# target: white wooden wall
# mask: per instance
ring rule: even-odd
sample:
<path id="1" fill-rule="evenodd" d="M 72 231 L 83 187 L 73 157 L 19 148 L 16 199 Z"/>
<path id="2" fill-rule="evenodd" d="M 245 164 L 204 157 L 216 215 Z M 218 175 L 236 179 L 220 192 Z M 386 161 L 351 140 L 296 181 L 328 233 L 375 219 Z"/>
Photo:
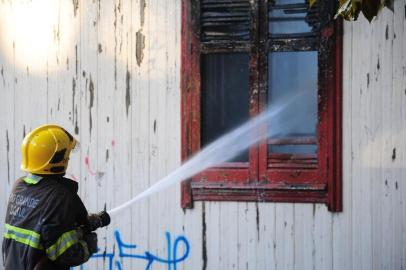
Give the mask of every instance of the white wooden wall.
<path id="1" fill-rule="evenodd" d="M 82 144 L 81 152 L 72 157 L 69 176 L 80 180 L 80 195 L 91 212 L 114 207 L 142 191 L 180 164 L 180 1 L 174 0 L 76 0 L 42 1 L 48 4 L 27 13 L 23 5 L 36 5 L 40 0 L 26 1 L 1 0 L 0 6 L 0 218 L 2 227 L 8 194 L 15 178 L 21 176 L 19 147 L 24 134 L 38 125 L 49 122 L 59 123 L 76 135 Z M 362 16 L 357 22 L 345 24 L 344 53 L 344 212 L 337 214 L 329 213 L 324 205 L 275 203 L 196 203 L 194 210 L 183 211 L 180 207 L 180 189 L 175 187 L 136 204 L 130 211 L 125 211 L 113 220 L 112 225 L 99 231 L 99 247 L 109 253 L 115 249 L 113 268 L 101 259 L 94 259 L 82 269 L 147 269 L 147 260 L 132 258 L 120 258 L 113 231 L 118 231 L 125 243 L 137 244 L 132 254 L 142 254 L 146 251 L 162 258 L 168 258 L 168 246 L 165 231 L 171 234 L 170 248 L 173 253 L 175 237 L 183 235 L 190 245 L 190 252 L 184 262 L 176 265 L 153 262 L 150 269 L 321 269 L 366 269 L 406 269 L 406 26 L 406 0 L 395 0 L 395 13 L 386 10 L 370 25 Z M 37 35 L 35 26 L 44 30 L 39 22 L 49 15 L 54 22 L 51 37 Z M 184 252 L 184 245 L 180 242 L 177 253 L 179 258 Z M 50 40 L 38 46 L 38 40 Z"/>

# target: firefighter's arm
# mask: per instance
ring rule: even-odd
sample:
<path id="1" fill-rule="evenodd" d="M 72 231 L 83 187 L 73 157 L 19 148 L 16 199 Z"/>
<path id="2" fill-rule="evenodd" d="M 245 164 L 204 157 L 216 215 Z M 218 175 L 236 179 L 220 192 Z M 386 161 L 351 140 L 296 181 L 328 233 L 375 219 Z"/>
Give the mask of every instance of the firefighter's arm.
<path id="1" fill-rule="evenodd" d="M 76 228 L 74 207 L 71 194 L 64 192 L 57 192 L 50 201 L 44 212 L 42 220 L 43 221 L 41 233 L 42 240 L 47 258 L 60 266 L 77 266 L 87 261 L 93 253 L 97 251 L 97 238 L 96 234 L 83 234 L 82 229 Z"/>

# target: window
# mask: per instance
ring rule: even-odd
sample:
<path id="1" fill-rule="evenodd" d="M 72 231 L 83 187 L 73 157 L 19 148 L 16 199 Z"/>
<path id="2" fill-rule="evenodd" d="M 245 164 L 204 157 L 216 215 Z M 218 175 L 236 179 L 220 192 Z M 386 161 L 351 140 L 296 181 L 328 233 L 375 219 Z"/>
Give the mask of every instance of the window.
<path id="1" fill-rule="evenodd" d="M 191 207 L 194 200 L 242 201 L 308 202 L 326 203 L 330 211 L 342 211 L 341 178 L 341 92 L 342 22 L 332 20 L 335 1 L 318 1 L 317 5 L 310 7 L 307 0 L 182 0 L 182 68 L 181 72 L 182 104 L 182 160 L 186 159 L 210 142 L 270 107 L 282 104 L 286 97 L 300 95 L 282 114 L 267 123 L 268 139 L 252 146 L 232 160 L 200 173 L 182 184 L 182 207 Z"/>

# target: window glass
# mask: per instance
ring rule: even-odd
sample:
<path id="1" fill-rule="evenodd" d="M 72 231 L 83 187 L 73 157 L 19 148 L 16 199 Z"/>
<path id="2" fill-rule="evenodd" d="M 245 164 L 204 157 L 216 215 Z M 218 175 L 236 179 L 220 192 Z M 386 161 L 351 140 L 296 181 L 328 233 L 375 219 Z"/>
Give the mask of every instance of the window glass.
<path id="1" fill-rule="evenodd" d="M 291 138 L 316 137 L 317 133 L 317 52 L 278 52 L 276 53 L 269 53 L 268 58 L 269 63 L 268 76 L 268 106 L 272 107 L 279 106 L 285 106 L 281 113 L 270 120 L 268 129 L 270 138 Z M 285 146 L 275 146 L 269 147 L 269 152 L 298 153 L 302 153 L 305 151 L 312 153 L 316 152 L 315 146 L 291 145 Z"/>
<path id="2" fill-rule="evenodd" d="M 202 114 L 201 131 L 202 129 L 201 140 L 202 146 L 206 145 L 249 119 L 248 88 L 249 90 L 249 73 L 248 64 L 249 58 L 248 54 L 238 53 L 231 53 L 227 54 L 212 54 L 202 55 L 201 63 L 202 85 L 201 90 Z M 232 161 L 248 162 L 248 151 L 246 151 Z"/>
<path id="3" fill-rule="evenodd" d="M 269 20 L 269 32 L 271 35 L 280 34 L 308 33 L 313 31 L 312 25 L 314 21 L 314 10 L 311 12 L 309 12 L 308 4 L 303 1 L 302 2 L 295 0 L 284 0 L 282 1 L 276 1 L 276 3 L 271 3 L 269 7 L 268 22 Z"/>
<path id="4" fill-rule="evenodd" d="M 267 148 L 270 153 L 275 153 L 294 154 L 316 154 L 317 150 L 317 146 L 315 145 L 271 145 Z"/>

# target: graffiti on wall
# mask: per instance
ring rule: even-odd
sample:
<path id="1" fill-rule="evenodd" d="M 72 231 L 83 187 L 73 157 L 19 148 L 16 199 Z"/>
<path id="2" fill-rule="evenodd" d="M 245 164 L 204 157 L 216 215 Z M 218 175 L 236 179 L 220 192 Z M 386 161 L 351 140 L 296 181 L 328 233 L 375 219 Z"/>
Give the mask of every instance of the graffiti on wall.
<path id="1" fill-rule="evenodd" d="M 177 267 L 189 257 L 190 249 L 190 244 L 186 237 L 182 235 L 175 238 L 168 232 L 165 233 L 167 255 L 162 255 L 154 254 L 149 251 L 140 252 L 137 245 L 133 244 L 125 243 L 122 238 L 120 232 L 116 230 L 114 234 L 115 247 L 119 250 L 117 254 L 114 250 L 111 252 L 99 252 L 93 255 L 90 260 L 101 260 L 108 264 L 108 270 L 125 270 L 123 264 L 124 260 L 140 260 L 145 262 L 145 270 L 149 270 L 155 264 L 160 264 L 168 270 L 177 270 Z M 79 267 L 71 268 L 71 270 L 87 270 L 86 264 Z"/>

